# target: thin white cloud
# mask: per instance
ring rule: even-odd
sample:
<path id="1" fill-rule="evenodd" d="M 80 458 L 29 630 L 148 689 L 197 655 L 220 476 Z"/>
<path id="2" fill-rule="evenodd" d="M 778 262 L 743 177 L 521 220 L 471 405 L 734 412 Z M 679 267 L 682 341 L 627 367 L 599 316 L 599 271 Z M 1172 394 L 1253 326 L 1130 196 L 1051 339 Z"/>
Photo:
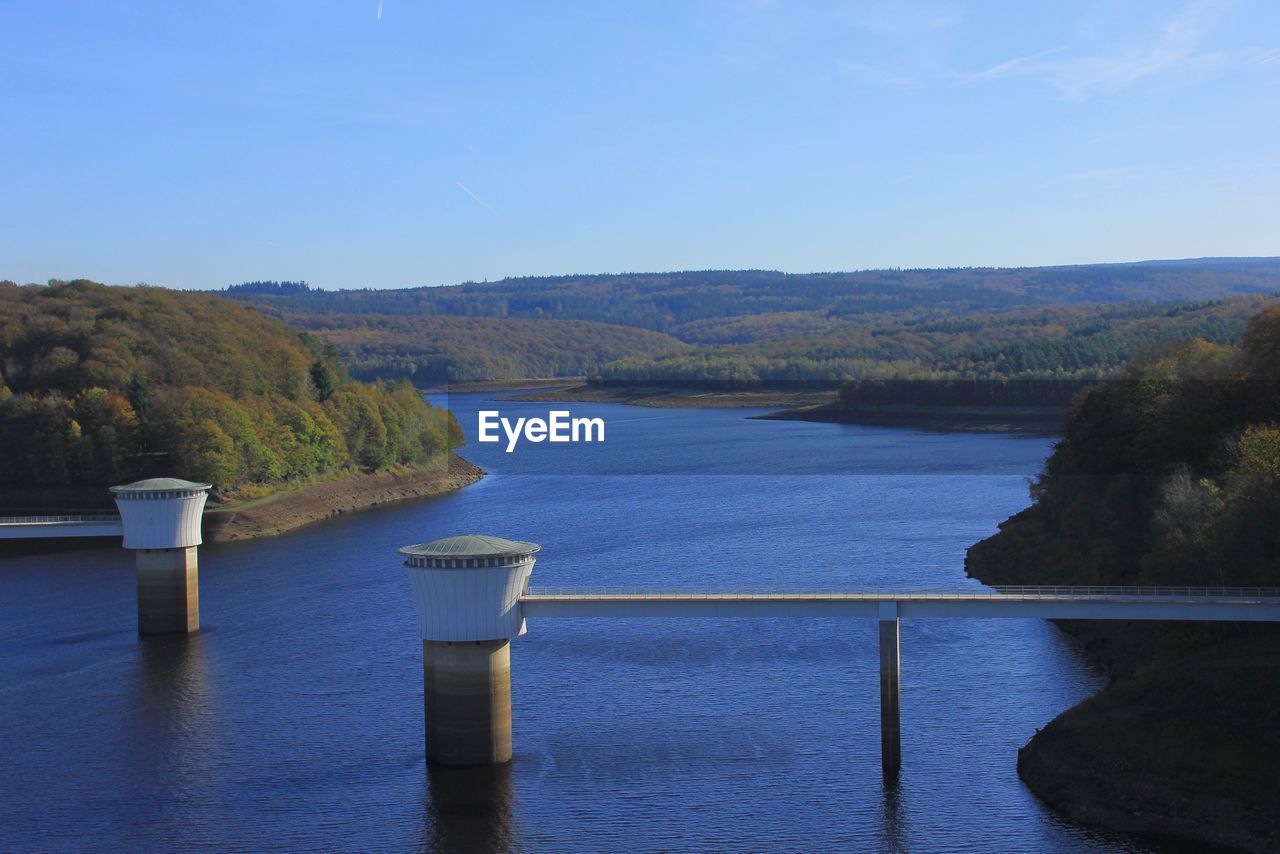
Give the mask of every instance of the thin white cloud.
<path id="1" fill-rule="evenodd" d="M 1201 45 L 1221 10 L 1222 4 L 1213 0 L 1199 0 L 1188 5 L 1158 28 L 1151 36 L 1105 54 L 1046 58 L 1067 52 L 1063 48 L 1005 61 L 977 72 L 959 76 L 969 83 L 1016 76 L 1033 76 L 1041 78 L 1068 99 L 1083 99 L 1094 95 L 1114 92 L 1142 80 L 1178 70 L 1220 66 L 1231 58 L 1228 54 L 1202 50 Z"/>
<path id="2" fill-rule="evenodd" d="M 1040 61 L 1045 57 L 1060 53 L 1065 49 L 1055 48 L 1026 56 L 1013 58 L 981 71 L 960 75 L 966 81 L 973 82 L 1024 73 L 1044 66 Z"/>

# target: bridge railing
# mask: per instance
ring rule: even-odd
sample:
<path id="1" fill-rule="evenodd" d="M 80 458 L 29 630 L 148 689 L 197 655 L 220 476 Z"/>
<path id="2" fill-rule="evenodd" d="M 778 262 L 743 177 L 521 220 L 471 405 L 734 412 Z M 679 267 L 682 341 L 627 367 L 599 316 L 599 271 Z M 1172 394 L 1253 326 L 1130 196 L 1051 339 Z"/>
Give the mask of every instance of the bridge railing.
<path id="1" fill-rule="evenodd" d="M 1081 599 L 1158 598 L 1216 598 L 1280 599 L 1280 588 L 1248 587 L 1142 586 L 1081 586 L 1061 585 L 1035 586 L 1015 585 L 991 587 L 889 590 L 872 588 L 850 588 L 823 590 L 779 589 L 692 590 L 688 589 L 620 587 L 530 587 L 524 595 L 587 598 L 736 599 L 755 597 L 771 597 L 791 599 L 863 598 L 885 600 L 922 598 L 937 599 L 982 599 L 987 600 L 1064 598 Z"/>
<path id="2" fill-rule="evenodd" d="M 79 522 L 92 523 L 102 522 L 103 523 L 118 522 L 122 519 L 118 514 L 103 513 L 99 514 L 71 514 L 49 515 L 0 516 L 0 524 L 38 524 L 61 523 L 75 523 Z"/>
<path id="3" fill-rule="evenodd" d="M 1280 597 L 1280 588 L 1227 586 L 1216 587 L 1208 586 L 1116 586 L 1112 585 L 1094 586 L 1062 585 L 997 585 L 990 588 L 1003 596 L 1037 596 L 1105 597 L 1109 598 L 1124 597 L 1197 597 L 1227 598 L 1236 597 L 1259 598 Z"/>

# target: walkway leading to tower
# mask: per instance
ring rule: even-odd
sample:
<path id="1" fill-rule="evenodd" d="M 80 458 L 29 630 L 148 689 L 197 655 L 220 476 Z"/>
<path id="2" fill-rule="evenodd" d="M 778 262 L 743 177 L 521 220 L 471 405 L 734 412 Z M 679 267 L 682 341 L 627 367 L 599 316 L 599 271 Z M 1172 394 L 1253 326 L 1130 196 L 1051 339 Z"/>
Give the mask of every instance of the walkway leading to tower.
<path id="1" fill-rule="evenodd" d="M 948 590 L 865 590 L 800 592 L 670 591 L 644 591 L 621 589 L 529 589 L 519 600 L 525 618 L 624 617 L 820 617 L 880 619 L 882 605 L 893 605 L 897 618 L 1003 618 L 1230 621 L 1280 621 L 1280 588 L 1010 586 Z"/>
<path id="2" fill-rule="evenodd" d="M 71 514 L 0 517 L 0 539 L 23 539 L 89 537 L 123 537 L 123 524 L 119 515 L 111 513 L 94 514 Z"/>
<path id="3" fill-rule="evenodd" d="M 977 619 L 997 618 L 1210 621 L 1280 621 L 1280 588 L 1261 588 L 1044 586 L 1040 587 L 976 587 L 965 590 L 857 590 L 830 592 L 684 592 L 613 589 L 528 589 L 518 600 L 523 618 L 784 618 L 789 617 L 875 619 L 878 623 L 882 766 L 887 775 L 896 775 L 901 764 L 900 659 L 900 619 L 905 618 Z"/>

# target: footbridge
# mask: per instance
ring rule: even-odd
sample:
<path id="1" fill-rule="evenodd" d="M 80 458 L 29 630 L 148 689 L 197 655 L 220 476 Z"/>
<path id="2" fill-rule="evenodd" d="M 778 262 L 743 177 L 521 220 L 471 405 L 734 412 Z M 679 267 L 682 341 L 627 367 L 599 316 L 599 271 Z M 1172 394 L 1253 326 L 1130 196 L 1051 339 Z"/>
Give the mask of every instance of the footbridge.
<path id="1" fill-rule="evenodd" d="M 0 540 L 11 539 L 68 538 L 91 537 L 122 537 L 124 532 L 120 514 L 104 513 L 85 513 L 79 514 L 38 515 L 0 517 Z"/>
<path id="2" fill-rule="evenodd" d="M 530 619 L 552 618 L 811 617 L 879 619 L 886 618 L 1000 618 L 1225 621 L 1280 621 L 1280 589 L 1266 588 L 1025 586 L 1000 586 L 954 590 L 869 590 L 829 592 L 684 592 L 613 589 L 530 589 L 519 598 L 522 615 Z"/>
<path id="3" fill-rule="evenodd" d="M 1280 588 L 1009 586 L 948 590 L 871 590 L 832 592 L 682 592 L 568 589 L 528 589 L 518 600 L 523 618 L 784 618 L 789 617 L 866 619 L 879 621 L 879 645 L 882 766 L 886 774 L 895 775 L 901 764 L 900 683 L 900 618 L 971 619 L 1012 618 L 1090 620 L 1221 621 L 1280 621 Z"/>

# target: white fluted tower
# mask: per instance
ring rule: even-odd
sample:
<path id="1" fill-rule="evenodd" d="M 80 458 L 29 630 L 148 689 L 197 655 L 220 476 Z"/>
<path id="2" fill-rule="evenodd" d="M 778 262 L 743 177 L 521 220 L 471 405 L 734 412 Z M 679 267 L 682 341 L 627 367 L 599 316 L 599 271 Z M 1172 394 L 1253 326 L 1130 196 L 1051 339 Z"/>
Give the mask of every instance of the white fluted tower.
<path id="1" fill-rule="evenodd" d="M 525 632 L 520 602 L 531 575 L 540 545 L 483 535 L 449 537 L 398 549 L 406 557 L 405 566 L 414 594 L 423 649 L 424 703 L 427 761 L 448 765 L 488 765 L 510 761 L 512 752 L 509 639 Z"/>
<path id="2" fill-rule="evenodd" d="M 201 520 L 210 485 L 173 478 L 153 478 L 110 488 L 123 522 L 123 548 L 135 550 L 137 585 L 138 631 L 143 634 L 197 631 L 199 627 L 199 608 L 197 548 L 201 543 Z"/>

